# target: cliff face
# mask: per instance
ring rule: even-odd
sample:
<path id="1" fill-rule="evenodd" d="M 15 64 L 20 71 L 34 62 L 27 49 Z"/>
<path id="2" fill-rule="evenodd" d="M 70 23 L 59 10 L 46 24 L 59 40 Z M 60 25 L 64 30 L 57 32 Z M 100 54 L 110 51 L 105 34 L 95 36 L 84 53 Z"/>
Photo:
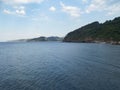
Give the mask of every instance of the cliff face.
<path id="1" fill-rule="evenodd" d="M 84 26 L 78 29 L 71 32 L 66 35 L 63 41 L 68 42 L 103 42 L 119 44 L 120 42 L 120 17 L 115 18 L 114 20 L 110 20 L 105 22 L 101 24 L 98 22 L 94 22 L 90 24 Z"/>

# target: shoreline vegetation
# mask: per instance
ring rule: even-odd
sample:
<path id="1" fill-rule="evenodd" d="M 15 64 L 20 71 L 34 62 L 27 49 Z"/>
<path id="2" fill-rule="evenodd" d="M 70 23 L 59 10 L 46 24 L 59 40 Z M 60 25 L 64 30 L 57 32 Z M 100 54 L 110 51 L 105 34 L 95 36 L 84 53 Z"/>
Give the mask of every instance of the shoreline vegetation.
<path id="1" fill-rule="evenodd" d="M 100 43 L 107 44 L 120 45 L 120 17 L 117 17 L 112 20 L 107 20 L 107 21 L 103 23 L 99 23 L 98 21 L 88 24 L 71 32 L 70 32 L 64 37 L 53 36 L 49 37 L 42 36 L 37 38 L 27 39 L 14 40 L 11 42 L 32 42 L 47 41 L 55 41 L 68 42 L 83 43 Z"/>

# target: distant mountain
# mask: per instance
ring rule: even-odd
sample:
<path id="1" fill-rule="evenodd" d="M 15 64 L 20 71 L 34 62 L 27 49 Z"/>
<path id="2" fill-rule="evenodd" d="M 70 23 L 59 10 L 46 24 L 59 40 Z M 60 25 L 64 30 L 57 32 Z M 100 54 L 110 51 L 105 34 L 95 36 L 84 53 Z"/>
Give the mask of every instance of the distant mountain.
<path id="1" fill-rule="evenodd" d="M 28 42 L 33 41 L 47 41 L 46 37 L 43 36 L 41 37 L 30 39 L 27 40 Z"/>
<path id="2" fill-rule="evenodd" d="M 104 42 L 114 44 L 120 44 L 120 17 L 118 17 L 112 20 L 107 21 L 103 23 L 95 22 L 89 24 L 82 27 L 71 32 L 66 35 L 63 41 L 68 42 Z"/>
<path id="3" fill-rule="evenodd" d="M 47 41 L 62 41 L 64 39 L 56 36 L 50 36 L 52 37 L 47 37 Z"/>
<path id="4" fill-rule="evenodd" d="M 19 42 L 33 42 L 46 41 L 62 41 L 63 39 L 64 38 L 55 36 L 47 37 L 41 36 L 41 37 L 29 39 L 25 39 L 15 40 L 12 41 Z"/>

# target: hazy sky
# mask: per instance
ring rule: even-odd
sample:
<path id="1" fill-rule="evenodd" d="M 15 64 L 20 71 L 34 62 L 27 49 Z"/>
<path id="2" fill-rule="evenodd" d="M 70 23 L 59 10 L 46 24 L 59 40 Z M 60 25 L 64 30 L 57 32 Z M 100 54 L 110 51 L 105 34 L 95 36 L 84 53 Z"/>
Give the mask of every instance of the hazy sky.
<path id="1" fill-rule="evenodd" d="M 112 19 L 115 17 L 116 17 L 120 16 L 120 0 L 0 0 L 0 41 L 16 39 L 23 38 L 29 38 L 43 36 L 64 36 L 69 32 L 82 26 L 91 22 L 96 21 L 104 22 L 106 20 Z"/>

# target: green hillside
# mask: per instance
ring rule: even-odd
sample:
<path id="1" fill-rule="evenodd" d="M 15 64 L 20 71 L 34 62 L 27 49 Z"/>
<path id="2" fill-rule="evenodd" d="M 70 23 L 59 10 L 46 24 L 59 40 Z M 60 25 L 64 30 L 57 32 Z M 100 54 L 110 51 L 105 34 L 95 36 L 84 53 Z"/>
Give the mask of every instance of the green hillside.
<path id="1" fill-rule="evenodd" d="M 118 17 L 112 20 L 107 21 L 103 23 L 95 22 L 92 23 L 84 26 L 67 34 L 64 39 L 63 41 L 68 42 L 103 42 L 115 44 L 120 44 L 120 17 Z"/>

